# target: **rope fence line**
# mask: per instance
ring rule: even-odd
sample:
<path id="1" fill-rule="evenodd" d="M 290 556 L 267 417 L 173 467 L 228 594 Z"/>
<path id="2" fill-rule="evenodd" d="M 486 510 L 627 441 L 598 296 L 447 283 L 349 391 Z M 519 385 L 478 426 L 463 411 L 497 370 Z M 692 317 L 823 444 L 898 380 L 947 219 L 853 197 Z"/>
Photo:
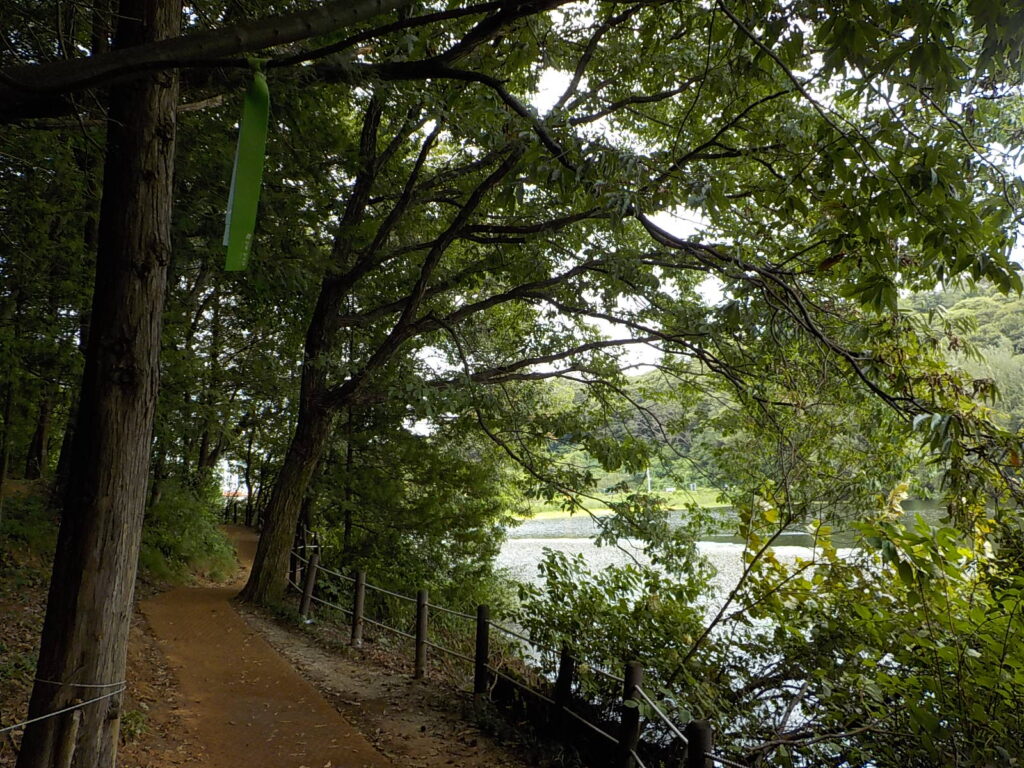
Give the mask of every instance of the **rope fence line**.
<path id="1" fill-rule="evenodd" d="M 647 703 L 674 735 L 678 737 L 684 745 L 688 744 L 689 740 L 668 717 L 641 686 L 637 685 L 634 690 Z"/>
<path id="2" fill-rule="evenodd" d="M 613 736 L 566 706 L 562 706 L 561 711 L 569 715 L 579 722 L 592 730 L 606 739 L 617 745 L 620 743 L 619 739 Z"/>
<path id="3" fill-rule="evenodd" d="M 398 629 L 387 624 L 379 622 L 364 616 L 362 620 L 367 623 L 373 625 L 404 637 L 406 638 L 415 640 L 417 636 Z"/>
<path id="4" fill-rule="evenodd" d="M 506 680 L 515 686 L 531 694 L 552 706 L 557 706 L 555 701 L 528 685 L 501 671 L 500 669 L 487 665 L 487 670 L 497 676 Z"/>
<path id="5" fill-rule="evenodd" d="M 78 683 L 56 681 L 38 678 L 34 678 L 34 682 L 58 686 L 68 686 L 72 687 L 100 689 L 128 685 L 126 680 L 113 683 L 100 684 Z"/>
<path id="6" fill-rule="evenodd" d="M 529 637 L 517 631 L 492 621 L 493 622 L 489 622 L 490 626 L 504 633 L 531 645 L 539 650 L 555 654 L 557 655 L 557 651 L 547 646 L 533 640 Z"/>
<path id="7" fill-rule="evenodd" d="M 351 582 L 355 582 L 355 578 L 329 568 L 322 565 L 318 565 L 318 569 L 321 571 L 345 580 Z"/>
<path id="8" fill-rule="evenodd" d="M 352 611 L 339 605 L 320 598 L 311 594 L 310 599 L 314 602 L 316 602 L 326 606 L 350 616 L 354 614 Z"/>
<path id="9" fill-rule="evenodd" d="M 728 768 L 750 768 L 750 766 L 737 762 L 711 752 L 704 752 L 703 756 Z"/>
<path id="10" fill-rule="evenodd" d="M 0 734 L 20 729 L 37 722 L 79 709 L 107 698 L 121 694 L 126 690 L 127 686 L 124 686 L 115 691 L 101 695 L 89 700 L 72 705 L 45 715 L 40 716 L 9 726 L 0 729 Z"/>
<path id="11" fill-rule="evenodd" d="M 587 671 L 595 672 L 618 684 L 624 684 L 625 681 L 623 677 L 614 674 L 598 666 L 592 665 L 587 665 Z"/>
<path id="12" fill-rule="evenodd" d="M 358 571 L 355 578 L 319 565 L 319 546 L 314 546 L 312 555 L 307 560 L 293 550 L 292 554 L 308 566 L 288 574 L 287 582 L 302 595 L 300 614 L 306 617 L 312 601 L 339 611 L 351 618 L 352 644 L 359 645 L 362 640 L 362 628 L 364 623 L 413 641 L 416 646 L 414 678 L 422 678 L 426 672 L 428 648 L 474 665 L 473 694 L 487 694 L 491 685 L 488 678 L 500 679 L 544 702 L 556 712 L 563 713 L 620 747 L 618 764 L 632 768 L 648 768 L 637 752 L 642 743 L 638 706 L 641 701 L 646 703 L 655 717 L 647 717 L 648 724 L 656 723 L 687 747 L 686 768 L 699 765 L 703 767 L 705 758 L 728 768 L 751 768 L 714 752 L 711 725 L 706 721 L 690 721 L 684 732 L 640 685 L 643 674 L 642 666 L 634 661 L 627 664 L 625 676 L 621 677 L 599 666 L 587 664 L 574 657 L 566 647 L 559 653 L 517 630 L 490 620 L 490 611 L 487 605 L 478 606 L 477 616 L 429 602 L 427 590 L 422 590 L 414 597 L 371 584 L 366 579 L 365 571 Z M 489 663 L 489 631 L 492 627 L 506 635 L 517 639 L 540 651 L 560 655 L 557 681 L 552 679 L 554 698 Z M 617 738 L 566 705 L 572 700 L 572 678 L 582 672 L 592 672 L 623 686 L 621 719 L 622 737 Z M 427 639 L 430 610 L 474 621 L 476 625 L 476 655 L 470 656 Z M 364 609 L 366 588 L 416 605 L 415 634 L 365 616 Z M 313 594 L 318 571 L 354 583 L 353 609 L 349 610 Z M 73 709 L 121 692 L 123 689 L 68 709 Z M 598 700 L 598 711 L 606 712 L 608 702 Z M 608 715 L 600 715 L 603 725 Z"/>
<path id="13" fill-rule="evenodd" d="M 427 603 L 429 608 L 438 610 L 444 613 L 452 615 L 469 620 L 474 621 L 476 620 L 476 616 L 442 606 L 431 603 Z"/>
<path id="14" fill-rule="evenodd" d="M 471 664 L 475 664 L 475 659 L 467 655 L 441 645 L 426 640 L 426 645 L 437 650 L 470 663 Z"/>
<path id="15" fill-rule="evenodd" d="M 371 589 L 384 594 L 412 603 L 416 603 L 416 598 L 411 597 L 371 584 L 368 581 L 365 585 L 367 589 Z"/>
<path id="16" fill-rule="evenodd" d="M 308 598 L 310 602 L 317 603 L 338 611 L 350 617 L 355 617 L 355 612 L 335 603 L 319 597 L 309 590 Z M 476 659 L 441 645 L 424 640 L 424 644 L 451 656 L 470 662 L 474 664 Z M 361 616 L 360 620 L 407 638 L 417 640 L 416 636 L 386 624 Z M 317 561 L 317 571 L 341 578 L 351 582 L 357 582 L 356 578 L 350 577 L 329 568 L 322 566 Z M 474 619 L 476 618 L 443 606 L 432 605 L 428 603 L 428 607 L 459 616 Z M 364 587 L 368 587 L 402 599 L 409 600 L 406 596 L 364 582 Z M 289 578 L 288 583 L 300 591 L 305 592 L 305 587 L 301 587 Z"/>

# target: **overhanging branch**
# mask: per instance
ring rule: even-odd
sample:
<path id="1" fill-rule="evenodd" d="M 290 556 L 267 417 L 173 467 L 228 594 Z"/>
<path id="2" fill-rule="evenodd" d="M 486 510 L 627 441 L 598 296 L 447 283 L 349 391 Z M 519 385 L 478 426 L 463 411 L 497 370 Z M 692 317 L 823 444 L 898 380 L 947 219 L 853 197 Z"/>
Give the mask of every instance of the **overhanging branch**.
<path id="1" fill-rule="evenodd" d="M 70 108 L 66 97 L 87 89 L 133 78 L 152 71 L 204 65 L 225 58 L 299 41 L 345 28 L 387 12 L 411 5 L 411 0 L 337 0 L 306 10 L 244 22 L 222 29 L 199 32 L 80 59 L 7 67 L 0 71 L 0 122 L 10 122 L 33 117 L 48 117 L 66 113 Z"/>

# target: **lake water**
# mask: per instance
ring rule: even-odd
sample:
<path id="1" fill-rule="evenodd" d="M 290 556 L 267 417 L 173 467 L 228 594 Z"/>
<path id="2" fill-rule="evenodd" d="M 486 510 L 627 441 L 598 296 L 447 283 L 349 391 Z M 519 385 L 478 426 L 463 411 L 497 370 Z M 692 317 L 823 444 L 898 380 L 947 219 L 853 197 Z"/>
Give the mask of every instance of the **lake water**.
<path id="1" fill-rule="evenodd" d="M 633 558 L 645 562 L 643 550 L 637 543 L 629 540 L 620 541 L 618 547 L 596 546 L 593 540 L 598 531 L 596 522 L 587 514 L 578 514 L 564 519 L 531 519 L 508 531 L 508 537 L 497 560 L 497 565 L 508 570 L 514 577 L 526 582 L 540 583 L 537 567 L 546 548 L 563 552 L 568 555 L 581 554 L 594 572 L 610 566 L 627 564 Z M 728 534 L 711 534 L 698 542 L 698 548 L 718 571 L 712 582 L 718 595 L 725 595 L 738 582 L 743 570 L 743 546 L 739 538 Z M 813 555 L 813 538 L 805 532 L 795 530 L 782 533 L 773 551 L 782 562 L 791 562 L 799 557 L 806 559 Z M 935 504 L 916 502 L 904 504 L 909 519 L 920 512 L 928 519 L 938 520 L 942 512 Z M 839 535 L 834 543 L 850 545 L 852 537 Z M 848 547 L 838 549 L 842 556 L 854 551 Z"/>
<path id="2" fill-rule="evenodd" d="M 537 568 L 543 557 L 544 549 L 558 550 L 568 555 L 582 554 L 588 565 L 595 572 L 610 566 L 627 564 L 633 558 L 641 562 L 647 561 L 642 548 L 633 540 L 620 540 L 619 546 L 595 546 L 593 539 L 597 529 L 590 517 L 575 517 L 567 520 L 533 520 L 525 522 L 511 531 L 497 560 L 497 566 L 507 569 L 518 580 L 536 583 L 540 581 Z M 738 582 L 743 570 L 742 554 L 743 546 L 738 541 L 720 540 L 698 541 L 698 548 L 709 560 L 718 572 L 713 579 L 716 593 L 725 594 Z M 780 545 L 773 548 L 777 557 L 784 561 L 810 557 L 813 551 L 808 545 L 810 537 L 805 534 L 796 533 L 780 537 Z"/>

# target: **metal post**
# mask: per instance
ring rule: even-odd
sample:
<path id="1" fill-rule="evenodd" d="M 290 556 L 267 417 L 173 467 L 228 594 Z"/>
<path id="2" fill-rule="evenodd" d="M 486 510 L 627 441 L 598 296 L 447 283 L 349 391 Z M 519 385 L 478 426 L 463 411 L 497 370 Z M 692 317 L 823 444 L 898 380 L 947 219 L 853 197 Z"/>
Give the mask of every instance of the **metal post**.
<path id="1" fill-rule="evenodd" d="M 301 602 L 299 611 L 302 618 L 307 618 L 309 614 L 311 602 L 318 571 L 319 557 L 319 553 L 315 552 L 310 557 L 306 571 Z"/>
<path id="2" fill-rule="evenodd" d="M 474 694 L 481 695 L 487 693 L 489 678 L 487 666 L 489 659 L 489 605 L 478 605 L 477 612 L 475 653 L 474 658 L 475 663 L 474 674 Z"/>
<path id="3" fill-rule="evenodd" d="M 639 662 L 628 662 L 625 667 L 623 693 L 623 703 L 621 713 L 618 759 L 616 763 L 617 768 L 634 768 L 635 763 L 633 753 L 639 741 L 640 727 L 639 695 L 635 689 L 641 685 L 643 677 L 643 668 Z"/>
<path id="4" fill-rule="evenodd" d="M 712 768 L 714 762 L 705 756 L 713 751 L 713 736 L 710 722 L 706 720 L 690 721 L 685 727 L 684 734 L 687 739 L 686 757 L 682 768 Z"/>
<path id="5" fill-rule="evenodd" d="M 414 678 L 419 679 L 424 676 L 426 668 L 428 621 L 428 592 L 420 589 L 417 594 L 416 613 L 415 658 Z"/>
<path id="6" fill-rule="evenodd" d="M 352 625 L 351 630 L 351 644 L 359 647 L 362 643 L 363 621 L 365 598 L 366 570 L 359 570 L 356 574 L 354 587 Z"/>

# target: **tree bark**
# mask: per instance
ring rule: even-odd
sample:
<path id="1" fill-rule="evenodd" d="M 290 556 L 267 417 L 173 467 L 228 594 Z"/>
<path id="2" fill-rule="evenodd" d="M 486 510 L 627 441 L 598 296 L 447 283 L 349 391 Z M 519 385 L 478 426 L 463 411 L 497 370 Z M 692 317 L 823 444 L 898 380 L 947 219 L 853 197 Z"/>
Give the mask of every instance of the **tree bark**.
<path id="1" fill-rule="evenodd" d="M 254 504 L 254 521 L 255 525 L 258 529 L 262 530 L 265 513 L 268 502 L 267 489 L 271 487 L 273 483 L 271 478 L 272 474 L 269 468 L 271 461 L 269 457 L 265 454 L 261 454 L 258 476 L 256 484 L 256 498 Z"/>
<path id="2" fill-rule="evenodd" d="M 252 475 L 253 447 L 256 428 L 254 423 L 250 428 L 247 442 L 247 446 L 244 469 L 244 481 L 246 489 L 246 498 L 244 515 L 245 525 L 251 528 L 254 506 Z"/>
<path id="3" fill-rule="evenodd" d="M 9 459 L 9 438 L 14 384 L 10 381 L 5 389 L 4 405 L 2 415 L 3 429 L 0 433 L 0 522 L 3 522 L 3 512 L 6 482 Z"/>
<path id="4" fill-rule="evenodd" d="M 47 469 L 49 452 L 48 451 L 52 413 L 53 387 L 47 386 L 38 404 L 35 428 L 27 451 L 25 467 L 25 479 L 32 480 L 40 478 Z"/>
<path id="5" fill-rule="evenodd" d="M 351 275 L 330 277 L 323 280 L 305 337 L 299 410 L 295 432 L 277 478 L 264 516 L 261 536 L 248 582 L 240 594 L 241 600 L 262 604 L 271 604 L 281 600 L 286 586 L 285 576 L 289 550 L 307 488 L 328 441 L 333 420 L 342 404 L 328 402 L 327 372 L 323 361 L 337 341 L 339 307 L 351 285 Z M 362 220 L 376 173 L 377 137 L 383 108 L 381 99 L 375 94 L 364 114 L 360 143 L 360 169 L 334 239 L 334 256 L 339 264 L 349 265 L 352 244 L 347 228 Z M 365 370 L 348 381 L 354 386 L 366 374 Z"/>
<path id="6" fill-rule="evenodd" d="M 202 431 L 200 439 L 195 481 L 197 487 L 201 487 L 209 481 L 219 458 L 223 446 L 222 431 L 218 430 L 216 437 L 213 433 L 216 428 L 217 420 L 212 414 L 215 408 L 220 409 L 222 396 L 220 389 L 220 376 L 222 337 L 219 288 L 215 287 L 212 292 L 211 303 L 211 318 L 209 332 L 210 340 L 206 363 L 205 388 L 197 400 L 201 404 L 202 420 Z"/>
<path id="7" fill-rule="evenodd" d="M 161 440 L 155 439 L 152 451 L 156 452 L 152 464 L 149 496 L 147 506 L 147 508 L 151 508 L 157 505 L 161 500 L 165 480 L 167 479 L 168 474 L 166 466 L 167 462 L 167 449 L 163 445 Z"/>
<path id="8" fill-rule="evenodd" d="M 353 421 L 353 407 L 347 407 L 346 440 L 345 475 L 345 481 L 343 493 L 343 525 L 342 554 L 346 562 L 351 553 L 353 518 L 352 502 L 354 494 L 352 481 L 354 470 L 355 449 L 353 443 L 354 426 Z M 349 348 L 349 356 L 351 360 L 353 349 L 353 342 L 350 335 Z"/>
<path id="9" fill-rule="evenodd" d="M 68 414 L 63 434 L 54 477 L 52 491 L 50 495 L 50 505 L 55 511 L 62 506 L 67 490 L 78 410 L 78 392 L 69 387 L 68 400 Z"/>
<path id="10" fill-rule="evenodd" d="M 338 264 L 347 266 L 349 271 L 324 279 L 306 334 L 298 419 L 295 433 L 273 491 L 262 534 L 248 582 L 240 596 L 245 601 L 273 605 L 284 594 L 288 550 L 306 489 L 327 442 L 335 415 L 351 403 L 372 376 L 389 363 L 407 341 L 423 329 L 414 322 L 426 294 L 429 281 L 444 254 L 487 195 L 518 164 L 519 152 L 506 154 L 496 168 L 475 185 L 443 233 L 435 241 L 423 259 L 417 277 L 403 303 L 401 314 L 388 334 L 358 368 L 339 384 L 330 388 L 325 360 L 338 343 L 340 304 L 363 274 L 372 268 L 373 259 L 353 254 L 349 228 L 362 222 L 381 163 L 376 150 L 384 100 L 376 93 L 366 108 L 360 140 L 360 167 L 335 236 L 334 255 Z M 432 133 L 425 141 L 422 152 L 427 153 L 437 133 Z M 420 164 L 413 168 L 411 182 L 418 176 Z M 394 213 L 401 216 L 400 206 Z"/>
<path id="11" fill-rule="evenodd" d="M 98 237 L 96 285 L 71 463 L 29 716 L 39 718 L 73 703 L 117 690 L 125 675 L 125 659 L 148 470 L 157 389 L 161 323 L 170 250 L 170 230 L 177 76 L 165 72 L 110 89 L 107 148 Z M 120 719 L 120 696 L 112 696 L 81 708 L 81 725 L 71 765 L 75 768 L 105 768 L 114 764 Z M 115 45 L 124 48 L 174 36 L 180 28 L 181 0 L 121 0 Z M 52 767 L 67 714 L 42 720 L 27 728 L 18 761 L 18 768 Z"/>
<path id="12" fill-rule="evenodd" d="M 280 601 L 284 592 L 288 558 L 306 490 L 329 438 L 334 415 L 333 410 L 312 403 L 299 416 L 297 427 L 279 474 L 274 484 L 258 546 L 254 565 L 247 584 L 240 594 L 241 600 L 261 604 L 272 604 Z"/>

